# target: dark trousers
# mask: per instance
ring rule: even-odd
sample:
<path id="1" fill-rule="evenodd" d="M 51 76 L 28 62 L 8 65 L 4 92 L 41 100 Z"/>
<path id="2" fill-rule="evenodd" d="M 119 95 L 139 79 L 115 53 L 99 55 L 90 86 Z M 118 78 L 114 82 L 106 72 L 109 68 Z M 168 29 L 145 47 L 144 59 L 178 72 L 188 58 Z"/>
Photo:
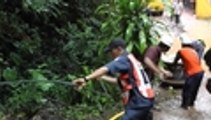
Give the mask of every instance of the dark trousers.
<path id="1" fill-rule="evenodd" d="M 121 119 L 119 120 L 152 120 L 153 115 L 151 111 L 152 108 L 154 103 L 154 99 L 148 99 L 142 96 L 138 90 L 138 88 L 134 88 L 130 93 L 130 97 L 128 102 L 126 106 L 125 107 L 125 113 Z"/>
<path id="2" fill-rule="evenodd" d="M 197 96 L 198 90 L 200 86 L 204 73 L 205 72 L 200 72 L 198 73 L 188 77 L 185 82 L 185 84 L 183 88 L 182 97 L 182 107 L 184 107 L 193 106 Z"/>
<path id="3" fill-rule="evenodd" d="M 144 108 L 141 110 L 136 110 L 130 109 L 132 110 L 126 110 L 124 115 L 123 116 L 120 120 L 152 120 L 153 118 L 153 113 L 149 110 L 152 108 L 148 107 L 150 108 Z"/>

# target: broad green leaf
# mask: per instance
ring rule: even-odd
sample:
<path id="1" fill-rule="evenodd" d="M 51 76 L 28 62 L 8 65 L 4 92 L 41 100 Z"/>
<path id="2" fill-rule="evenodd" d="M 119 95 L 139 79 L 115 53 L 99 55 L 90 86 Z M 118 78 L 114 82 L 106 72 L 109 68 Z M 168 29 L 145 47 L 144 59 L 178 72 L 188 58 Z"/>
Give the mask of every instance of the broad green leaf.
<path id="1" fill-rule="evenodd" d="M 128 13 L 129 11 L 129 6 L 128 8 L 129 2 L 129 0 L 119 0 L 118 4 L 120 7 L 121 12 L 124 13 Z"/>
<path id="2" fill-rule="evenodd" d="M 88 66 L 82 66 L 83 70 L 85 74 L 89 74 L 90 72 L 90 70 Z"/>
<path id="3" fill-rule="evenodd" d="M 129 3 L 129 7 L 132 12 L 134 10 L 136 6 L 135 2 L 131 1 Z"/>
<path id="4" fill-rule="evenodd" d="M 109 24 L 109 22 L 104 22 L 101 27 L 101 30 L 104 31 L 105 31 L 106 27 L 107 28 Z"/>
<path id="5" fill-rule="evenodd" d="M 12 52 L 11 54 L 10 52 L 10 57 L 13 62 L 17 65 L 20 65 L 22 61 L 21 56 L 19 54 Z"/>
<path id="6" fill-rule="evenodd" d="M 48 83 L 47 80 L 48 80 L 47 77 L 44 76 L 44 74 L 42 74 L 41 70 L 31 70 L 32 78 L 33 80 L 37 80 L 38 82 L 37 81 L 36 85 L 39 86 L 42 91 L 47 91 L 52 87 L 55 85 L 49 81 Z"/>
<path id="7" fill-rule="evenodd" d="M 125 37 L 126 41 L 130 41 L 131 38 L 133 34 L 133 32 L 135 25 L 134 23 L 130 23 L 127 28 L 126 31 Z"/>
<path id="8" fill-rule="evenodd" d="M 13 81 L 17 79 L 17 71 L 13 68 L 7 68 L 3 70 L 3 77 L 4 79 Z"/>
<path id="9" fill-rule="evenodd" d="M 76 76 L 69 74 L 68 73 L 67 78 L 68 80 L 72 80 L 76 79 Z"/>
<path id="10" fill-rule="evenodd" d="M 37 67 L 40 69 L 47 67 L 49 65 L 46 63 L 44 63 L 40 65 Z"/>
<path id="11" fill-rule="evenodd" d="M 126 50 L 130 52 L 133 50 L 133 45 L 134 47 L 133 42 L 129 42 L 128 46 L 127 46 Z"/>
<path id="12" fill-rule="evenodd" d="M 147 47 L 147 43 L 146 39 L 147 41 L 145 33 L 143 31 L 139 31 L 139 35 L 140 47 L 141 48 L 140 51 L 142 54 Z"/>
<path id="13" fill-rule="evenodd" d="M 39 84 L 40 88 L 44 91 L 47 91 L 52 87 L 55 85 L 52 83 L 44 83 L 40 84 L 42 83 Z"/>
<path id="14" fill-rule="evenodd" d="M 106 10 L 111 6 L 108 4 L 103 4 L 99 6 L 95 11 L 97 13 L 103 13 L 103 11 L 106 12 L 105 10 Z"/>
<path id="15" fill-rule="evenodd" d="M 152 45 L 154 45 L 158 44 L 159 41 L 158 40 L 154 38 L 151 38 L 149 39 Z"/>
<path id="16" fill-rule="evenodd" d="M 42 74 L 40 70 L 31 70 L 32 79 L 35 80 L 47 80 L 47 78 Z"/>

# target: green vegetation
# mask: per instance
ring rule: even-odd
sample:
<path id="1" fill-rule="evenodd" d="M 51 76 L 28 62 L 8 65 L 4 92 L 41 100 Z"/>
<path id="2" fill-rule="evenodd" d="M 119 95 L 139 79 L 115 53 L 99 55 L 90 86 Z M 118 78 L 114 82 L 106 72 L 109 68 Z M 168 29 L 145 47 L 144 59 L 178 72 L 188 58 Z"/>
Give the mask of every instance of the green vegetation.
<path id="1" fill-rule="evenodd" d="M 122 0 L 116 0 L 116 1 L 109 3 L 102 4 L 96 11 L 99 13 L 104 20 L 102 24 L 101 29 L 104 34 L 103 37 L 104 39 L 108 39 L 110 40 L 116 36 L 120 36 L 125 39 L 128 45 L 128 50 L 131 51 L 139 58 L 144 51 L 148 46 L 156 43 L 158 41 L 156 40 L 159 36 L 159 34 L 155 31 L 151 30 L 154 24 L 152 20 L 153 19 L 150 19 L 145 12 L 146 9 L 145 9 L 148 3 L 147 1 L 135 0 L 129 1 L 131 0 L 126 0 L 120 1 Z"/>
<path id="2" fill-rule="evenodd" d="M 92 70 L 106 62 L 107 58 L 102 51 L 109 41 L 118 36 L 124 37 L 128 44 L 128 49 L 139 55 L 150 45 L 156 42 L 157 37 L 155 33 L 151 33 L 150 29 L 153 25 L 152 21 L 144 12 L 145 2 L 138 0 L 118 0 L 110 1 L 106 0 L 102 1 L 88 0 L 15 0 L 2 0 L 0 3 L 0 37 L 1 41 L 0 48 L 0 82 L 17 82 L 21 80 L 38 81 L 25 83 L 18 85 L 0 85 L 0 119 L 6 119 L 10 120 L 17 119 L 31 119 L 38 114 L 42 112 L 41 116 L 55 116 L 54 119 L 83 120 L 93 119 L 94 118 L 105 119 L 104 114 L 108 114 L 106 109 L 111 109 L 110 113 L 112 113 L 112 107 L 119 103 L 119 98 L 117 97 L 119 92 L 116 86 L 101 82 L 89 83 L 88 86 L 79 92 L 74 90 L 72 86 L 67 86 L 51 82 L 41 82 L 44 81 L 53 81 L 55 80 L 70 81 L 80 76 L 90 73 Z M 117 109 L 122 109 L 118 107 Z"/>

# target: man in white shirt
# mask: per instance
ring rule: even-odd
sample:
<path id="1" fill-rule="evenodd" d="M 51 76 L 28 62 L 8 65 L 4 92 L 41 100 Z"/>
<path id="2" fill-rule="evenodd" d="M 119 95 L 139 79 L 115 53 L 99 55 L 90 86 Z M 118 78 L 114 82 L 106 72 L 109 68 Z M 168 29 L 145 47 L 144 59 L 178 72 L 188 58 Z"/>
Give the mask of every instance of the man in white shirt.
<path id="1" fill-rule="evenodd" d="M 183 4 L 181 0 L 174 0 L 173 5 L 174 11 L 175 23 L 178 24 L 180 23 L 180 17 L 183 11 Z"/>

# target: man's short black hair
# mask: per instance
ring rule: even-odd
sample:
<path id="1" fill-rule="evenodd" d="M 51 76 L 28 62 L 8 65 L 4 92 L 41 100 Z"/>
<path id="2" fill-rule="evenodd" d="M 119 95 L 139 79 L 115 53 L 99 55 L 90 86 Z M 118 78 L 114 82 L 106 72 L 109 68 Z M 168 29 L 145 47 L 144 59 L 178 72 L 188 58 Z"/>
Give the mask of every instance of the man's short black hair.
<path id="1" fill-rule="evenodd" d="M 157 45 L 163 50 L 161 51 L 164 51 L 165 52 L 169 50 L 170 48 L 170 47 L 161 42 Z"/>
<path id="2" fill-rule="evenodd" d="M 120 47 L 124 49 L 125 49 L 126 45 L 125 41 L 121 38 L 117 38 L 115 39 L 109 43 L 109 45 L 105 48 L 105 52 L 109 52 L 114 48 Z"/>

